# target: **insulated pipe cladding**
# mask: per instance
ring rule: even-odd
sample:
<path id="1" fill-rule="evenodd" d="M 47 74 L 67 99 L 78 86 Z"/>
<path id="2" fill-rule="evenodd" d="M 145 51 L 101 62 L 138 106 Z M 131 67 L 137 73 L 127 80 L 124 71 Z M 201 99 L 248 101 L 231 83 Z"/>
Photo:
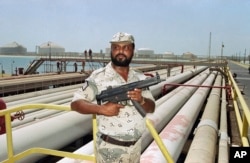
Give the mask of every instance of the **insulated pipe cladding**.
<path id="1" fill-rule="evenodd" d="M 206 163 L 215 162 L 216 152 L 216 147 L 218 135 L 218 125 L 219 117 L 220 105 L 221 89 L 219 88 L 213 88 L 208 99 L 208 101 L 204 111 L 200 122 L 195 132 L 195 135 L 192 142 L 185 160 L 186 163 L 197 162 L 201 162 Z M 218 75 L 215 82 L 214 86 L 221 86 L 222 79 L 221 75 Z"/>
<path id="2" fill-rule="evenodd" d="M 50 89 L 38 91 L 27 93 L 22 94 L 20 95 L 16 95 L 4 97 L 2 98 L 6 103 L 10 103 L 15 101 L 19 101 L 25 99 L 33 98 L 39 96 L 45 95 L 53 93 L 60 92 L 68 90 L 72 90 L 80 88 L 82 84 L 76 84 L 78 85 L 73 85 L 69 86 L 61 87 Z"/>
<path id="3" fill-rule="evenodd" d="M 204 87 L 200 87 L 189 99 L 185 104 L 160 133 L 160 137 L 162 138 L 163 142 L 175 162 L 178 158 L 187 139 L 202 107 L 204 102 L 205 101 L 210 90 L 210 88 Z M 163 162 L 166 160 L 165 159 L 155 142 L 152 142 L 144 152 L 141 157 L 141 162 L 153 163 L 158 162 Z M 216 74 L 212 72 L 202 85 L 211 86 L 214 80 Z"/>

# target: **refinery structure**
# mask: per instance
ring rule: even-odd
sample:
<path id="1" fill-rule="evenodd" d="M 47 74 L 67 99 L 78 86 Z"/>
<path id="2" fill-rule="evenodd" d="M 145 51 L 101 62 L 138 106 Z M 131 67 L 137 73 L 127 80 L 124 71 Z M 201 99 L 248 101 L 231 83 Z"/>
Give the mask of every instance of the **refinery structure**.
<path id="1" fill-rule="evenodd" d="M 35 52 L 33 52 L 27 51 L 27 48 L 20 44 L 16 42 L 9 43 L 0 47 L 0 55 L 21 55 L 26 56 L 24 55 L 30 56 L 28 55 L 37 56 L 58 56 L 56 57 L 65 56 L 73 56 L 71 57 L 80 56 L 84 56 L 84 50 L 81 52 L 67 52 L 65 48 L 65 47 L 62 46 L 54 42 L 50 41 L 46 42 L 41 44 L 42 45 L 37 45 L 35 48 Z M 164 52 L 161 54 L 155 54 L 154 50 L 149 48 L 139 48 L 135 50 L 135 53 L 136 57 L 140 57 L 144 58 L 149 57 L 153 57 L 153 59 L 156 55 L 158 58 L 176 58 L 176 54 L 173 53 L 175 52 Z M 183 52 L 183 54 L 179 54 L 178 56 L 183 58 L 186 59 L 194 59 L 198 57 L 194 54 L 190 52 Z M 104 52 L 101 50 L 97 52 L 93 52 L 93 54 L 106 57 L 110 55 L 110 48 L 105 48 Z"/>

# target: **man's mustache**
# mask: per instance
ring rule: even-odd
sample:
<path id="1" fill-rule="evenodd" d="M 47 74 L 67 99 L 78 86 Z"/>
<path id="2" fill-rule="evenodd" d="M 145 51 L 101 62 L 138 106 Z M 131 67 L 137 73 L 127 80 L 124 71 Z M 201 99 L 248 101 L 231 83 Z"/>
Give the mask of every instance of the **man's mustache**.
<path id="1" fill-rule="evenodd" d="M 127 56 L 126 55 L 122 53 L 118 53 L 116 57 L 117 58 L 120 56 L 122 56 L 126 58 L 127 60 Z"/>

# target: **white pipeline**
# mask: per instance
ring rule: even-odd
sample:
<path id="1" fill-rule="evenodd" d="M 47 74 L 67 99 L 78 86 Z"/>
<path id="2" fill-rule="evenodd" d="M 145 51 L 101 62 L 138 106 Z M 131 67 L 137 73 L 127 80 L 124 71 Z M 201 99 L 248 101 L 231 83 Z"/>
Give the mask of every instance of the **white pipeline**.
<path id="1" fill-rule="evenodd" d="M 221 88 L 213 88 L 211 92 L 206 106 L 200 122 L 197 128 L 196 127 L 195 135 L 192 142 L 185 160 L 185 163 L 190 163 L 197 162 L 208 163 L 215 162 L 216 150 L 217 152 L 216 147 L 218 135 L 218 122 L 219 118 L 220 106 Z M 214 86 L 221 86 L 221 82 L 222 78 L 221 75 L 218 75 L 215 82 Z"/>
<path id="2" fill-rule="evenodd" d="M 204 102 L 206 99 L 209 92 L 210 88 L 204 87 L 202 87 L 198 89 L 173 118 L 161 132 L 160 135 L 161 138 L 168 151 L 171 155 L 174 161 L 177 161 L 178 158 L 187 139 L 195 122 Z M 154 142 L 150 144 L 150 145 L 145 151 L 142 155 L 141 158 L 140 162 L 145 163 L 165 162 L 166 161 L 159 148 L 155 142 Z M 202 85 L 210 86 L 212 85 L 216 75 L 215 73 L 212 73 L 206 80 Z"/>
<path id="3" fill-rule="evenodd" d="M 76 84 L 78 85 L 73 85 L 69 86 L 61 87 L 50 89 L 38 91 L 27 93 L 16 95 L 4 97 L 2 98 L 5 102 L 6 104 L 9 103 L 20 100 L 32 98 L 38 96 L 46 95 L 49 94 L 57 92 L 59 92 L 67 90 L 72 90 L 80 88 L 83 85 L 81 84 Z"/>
<path id="4" fill-rule="evenodd" d="M 220 135 L 219 146 L 218 159 L 218 163 L 228 163 L 229 161 L 229 140 L 227 126 L 227 109 L 226 90 L 224 89 L 222 89 L 221 110 L 220 119 Z M 223 85 L 221 86 L 225 87 L 225 79 L 223 79 Z"/>
<path id="5" fill-rule="evenodd" d="M 165 100 L 165 96 L 161 98 L 161 102 L 162 101 L 164 102 L 158 106 L 158 104 L 155 111 L 153 114 L 147 114 L 147 116 L 153 123 L 158 131 L 160 131 L 170 120 L 178 111 L 192 95 L 197 89 L 196 87 L 191 87 L 179 86 L 183 89 L 179 89 L 178 93 L 177 91 L 170 99 L 167 95 L 167 100 Z M 209 72 L 207 71 L 200 74 L 199 73 L 199 77 L 195 77 L 195 78 L 191 83 L 189 82 L 187 83 L 194 85 L 200 85 L 207 77 Z M 147 141 L 142 141 L 145 142 Z"/>
<path id="6" fill-rule="evenodd" d="M 184 73 L 174 76 L 172 76 L 166 79 L 166 81 L 164 81 L 156 85 L 151 86 L 150 89 L 152 93 L 152 95 L 156 98 L 162 93 L 162 89 L 165 84 L 172 83 L 182 83 L 193 77 L 206 69 L 208 67 L 199 67 L 198 69 L 184 72 Z M 173 86 L 169 86 L 168 88 L 167 86 L 167 90 L 169 90 L 173 88 Z"/>

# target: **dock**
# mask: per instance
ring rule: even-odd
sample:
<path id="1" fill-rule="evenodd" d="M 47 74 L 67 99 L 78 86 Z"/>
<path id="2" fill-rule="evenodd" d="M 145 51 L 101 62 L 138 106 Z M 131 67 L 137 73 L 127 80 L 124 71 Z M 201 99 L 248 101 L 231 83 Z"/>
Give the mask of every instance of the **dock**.
<path id="1" fill-rule="evenodd" d="M 45 57 L 45 58 L 36 59 L 32 61 L 32 62 L 24 72 L 24 73 L 17 76 L 12 76 L 8 77 L 0 78 L 0 97 L 18 94 L 47 89 L 76 84 L 83 83 L 86 78 L 88 77 L 92 70 L 83 71 L 87 63 L 98 63 L 103 66 L 107 64 L 111 59 L 103 58 L 83 59 L 78 57 L 76 58 L 49 58 Z M 170 73 L 170 70 L 175 67 L 180 67 L 183 69 L 180 71 L 184 71 L 184 66 L 201 66 L 199 65 L 215 66 L 217 67 L 227 65 L 224 63 L 218 63 L 196 62 L 168 62 L 160 60 L 159 61 L 149 60 L 142 60 L 137 58 L 132 61 L 132 63 L 142 65 L 133 67 L 143 72 L 147 72 L 152 71 L 163 69 L 167 69 L 168 73 Z M 40 74 L 36 73 L 37 69 L 44 64 L 50 69 L 50 66 L 57 64 L 55 63 L 60 63 L 60 65 L 65 65 L 65 67 L 61 67 L 59 71 L 54 71 L 48 70 L 48 73 Z M 77 63 L 83 66 L 82 70 L 76 72 L 67 70 L 66 67 L 68 64 L 72 64 Z"/>

